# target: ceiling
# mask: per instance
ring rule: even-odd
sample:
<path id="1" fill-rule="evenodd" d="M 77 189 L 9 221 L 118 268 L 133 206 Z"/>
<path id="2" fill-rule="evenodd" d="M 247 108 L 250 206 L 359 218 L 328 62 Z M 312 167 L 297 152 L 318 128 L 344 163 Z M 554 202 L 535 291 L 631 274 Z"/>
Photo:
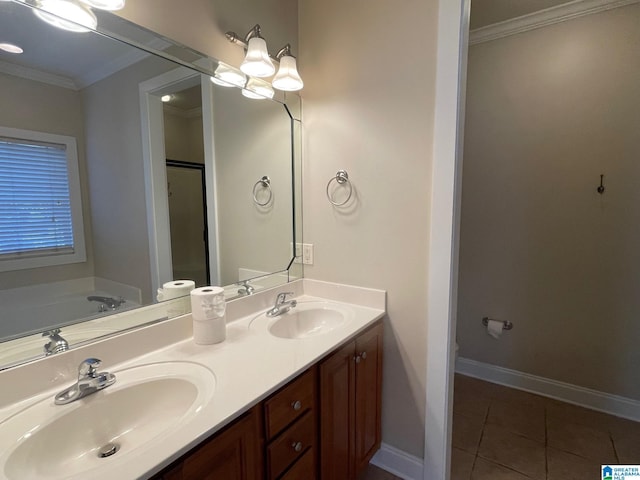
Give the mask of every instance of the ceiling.
<path id="1" fill-rule="evenodd" d="M 470 31 L 507 20 L 536 12 L 542 10 L 571 2 L 568 0 L 471 0 Z"/>

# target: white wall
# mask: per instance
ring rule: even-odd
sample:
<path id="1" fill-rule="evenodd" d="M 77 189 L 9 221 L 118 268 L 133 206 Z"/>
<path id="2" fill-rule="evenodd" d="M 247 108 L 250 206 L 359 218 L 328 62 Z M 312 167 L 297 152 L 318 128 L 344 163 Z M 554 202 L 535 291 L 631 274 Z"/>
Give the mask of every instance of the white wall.
<path id="1" fill-rule="evenodd" d="M 85 135 L 82 98 L 79 92 L 26 79 L 0 73 L 0 91 L 11 93 L 3 96 L 0 111 L 0 126 L 71 136 L 76 139 L 84 222 L 84 230 L 87 258 L 87 262 L 0 273 L 0 289 L 12 288 L 29 285 L 93 276 L 94 272 L 90 204 L 87 183 L 87 169 L 85 159 Z"/>
<path id="2" fill-rule="evenodd" d="M 302 92 L 304 103 L 304 242 L 315 244 L 315 265 L 305 268 L 305 277 L 385 289 L 388 293 L 388 316 L 385 320 L 383 406 L 383 441 L 418 457 L 423 457 L 426 365 L 426 280 L 433 139 L 433 121 L 437 19 L 437 1 L 406 0 L 401 2 L 352 0 L 309 0 L 300 3 L 300 62 L 305 88 Z M 347 169 L 356 191 L 356 201 L 347 208 L 333 208 L 325 196 L 326 183 L 340 169 Z"/>
<path id="3" fill-rule="evenodd" d="M 640 82 L 640 6 L 632 5 L 471 47 L 469 57 L 466 129 L 464 162 L 458 329 L 461 356 L 475 360 L 640 400 L 640 387 L 635 377 L 640 354 L 635 341 L 640 334 L 640 294 L 640 224 L 638 220 L 640 164 L 638 89 Z M 497 342 L 484 332 L 479 321 L 486 315 L 513 321 L 515 327 Z M 596 191 L 601 174 L 605 174 L 606 192 L 601 196 Z"/>
<path id="4" fill-rule="evenodd" d="M 179 115 L 170 112 L 165 109 L 164 116 L 165 152 L 167 159 L 199 163 L 204 163 L 204 147 L 202 117 L 201 115 L 196 117 Z"/>

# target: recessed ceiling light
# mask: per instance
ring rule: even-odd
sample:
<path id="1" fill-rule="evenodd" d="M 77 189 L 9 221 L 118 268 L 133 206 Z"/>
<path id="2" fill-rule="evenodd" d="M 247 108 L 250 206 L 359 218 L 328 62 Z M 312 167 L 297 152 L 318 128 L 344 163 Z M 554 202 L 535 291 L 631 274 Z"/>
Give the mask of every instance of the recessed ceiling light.
<path id="1" fill-rule="evenodd" d="M 165 95 L 164 94 L 161 98 L 161 101 L 165 103 L 170 102 L 173 98 L 173 96 L 169 94 Z"/>
<path id="2" fill-rule="evenodd" d="M 16 45 L 8 43 L 0 43 L 0 50 L 15 54 L 19 54 L 23 53 L 23 49 L 20 47 Z"/>
<path id="3" fill-rule="evenodd" d="M 95 16 L 88 7 L 82 5 L 71 0 L 40 0 L 36 3 L 39 8 L 33 11 L 42 20 L 58 28 L 74 32 L 87 32 L 97 27 L 97 20 Z"/>

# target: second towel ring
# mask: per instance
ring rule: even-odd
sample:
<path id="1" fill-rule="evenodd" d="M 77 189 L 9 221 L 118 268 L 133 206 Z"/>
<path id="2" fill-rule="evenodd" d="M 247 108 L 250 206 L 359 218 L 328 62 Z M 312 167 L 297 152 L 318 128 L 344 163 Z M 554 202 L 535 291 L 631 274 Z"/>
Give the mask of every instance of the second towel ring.
<path id="1" fill-rule="evenodd" d="M 272 201 L 273 194 L 270 183 L 271 183 L 269 177 L 265 175 L 253 185 L 253 199 L 255 204 L 262 207 L 266 206 Z M 258 186 L 263 186 L 261 187 L 268 190 L 268 196 L 266 201 L 262 202 L 258 201 L 257 195 L 258 189 L 257 191 Z"/>
<path id="2" fill-rule="evenodd" d="M 329 180 L 326 187 L 326 194 L 329 201 L 332 205 L 337 206 L 342 206 L 346 204 L 351 198 L 353 191 L 353 187 L 349 178 L 348 173 L 344 170 L 339 170 L 334 177 Z M 347 197 L 344 201 L 340 202 L 334 201 L 329 191 L 331 185 L 334 180 L 337 184 L 342 185 L 346 184 L 349 190 Z"/>

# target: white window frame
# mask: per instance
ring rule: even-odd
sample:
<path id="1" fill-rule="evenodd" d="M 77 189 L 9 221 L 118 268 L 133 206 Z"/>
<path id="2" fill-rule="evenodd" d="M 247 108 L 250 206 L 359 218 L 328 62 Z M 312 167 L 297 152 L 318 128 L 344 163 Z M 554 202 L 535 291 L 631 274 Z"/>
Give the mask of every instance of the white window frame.
<path id="1" fill-rule="evenodd" d="M 31 141 L 66 145 L 67 168 L 74 244 L 74 251 L 66 254 L 56 254 L 18 258 L 13 258 L 4 260 L 0 259 L 0 272 L 4 272 L 85 262 L 86 258 L 86 253 L 80 184 L 77 147 L 76 141 L 74 137 L 35 131 L 5 127 L 0 126 L 0 136 Z"/>

